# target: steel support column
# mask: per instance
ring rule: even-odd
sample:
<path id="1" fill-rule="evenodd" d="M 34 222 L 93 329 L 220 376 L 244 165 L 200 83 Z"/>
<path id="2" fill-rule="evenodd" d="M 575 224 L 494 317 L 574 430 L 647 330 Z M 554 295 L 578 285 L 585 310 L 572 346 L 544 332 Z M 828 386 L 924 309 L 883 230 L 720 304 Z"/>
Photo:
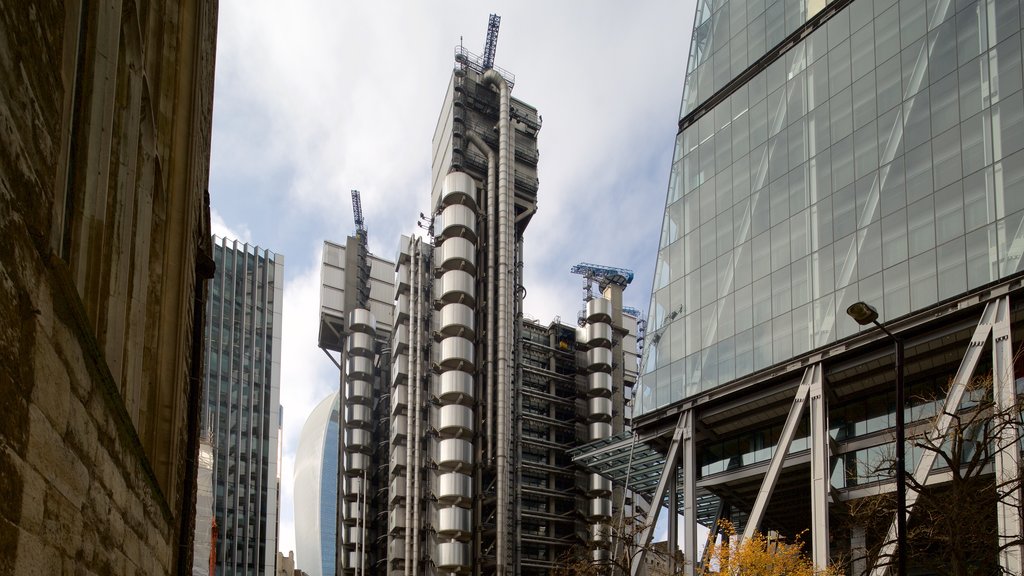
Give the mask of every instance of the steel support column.
<path id="1" fill-rule="evenodd" d="M 810 384 L 810 392 L 811 482 L 812 523 L 812 560 L 816 570 L 825 571 L 829 562 L 829 518 L 830 470 L 830 443 L 827 399 L 824 393 L 824 382 L 821 365 L 817 364 L 808 369 L 813 371 Z"/>
<path id="2" fill-rule="evenodd" d="M 682 441 L 684 430 L 688 429 L 693 430 L 693 425 L 691 411 L 688 410 L 680 414 L 671 439 L 666 456 L 664 468 L 652 498 L 651 505 L 651 512 L 636 544 L 639 549 L 632 558 L 630 572 L 631 576 L 637 576 L 643 563 L 647 548 L 649 547 L 662 505 L 668 484 L 673 475 L 673 470 L 677 465 L 677 459 L 680 445 Z"/>
<path id="3" fill-rule="evenodd" d="M 768 503 L 781 472 L 783 464 L 798 426 L 801 421 L 812 383 L 815 378 L 814 374 L 819 365 L 814 365 L 805 369 L 801 382 L 798 388 L 782 431 L 780 439 L 776 447 L 748 520 L 743 535 L 743 540 L 749 539 L 759 527 L 767 507 Z"/>
<path id="4" fill-rule="evenodd" d="M 929 432 L 925 441 L 932 445 L 941 445 L 948 431 L 954 413 L 958 411 L 963 395 L 979 361 L 996 319 L 997 303 L 1009 297 L 1003 299 L 987 302 L 967 350 L 953 379 L 943 407 L 934 429 Z M 896 517 L 889 528 L 882 547 L 872 566 L 871 576 L 884 576 L 890 567 L 890 563 L 880 564 L 883 559 L 892 559 L 896 546 Z M 932 450 L 924 450 L 914 474 L 915 482 L 921 486 L 925 483 L 938 454 Z M 906 497 L 906 506 L 905 513 L 909 516 L 918 496 L 917 492 L 909 491 Z"/>
<path id="5" fill-rule="evenodd" d="M 672 471 L 669 481 L 668 506 L 668 519 L 667 550 L 669 555 L 668 562 L 668 566 L 669 574 L 675 574 L 677 569 L 675 560 L 678 545 L 678 466 L 667 468 Z M 684 432 L 684 443 L 685 441 L 685 430 Z"/>
<path id="6" fill-rule="evenodd" d="M 993 382 L 998 434 L 995 459 L 996 485 L 1002 496 L 997 504 L 997 520 L 1000 551 L 1000 565 L 1006 573 L 1021 575 L 1023 550 L 1020 541 L 1022 533 L 1020 510 L 1021 501 L 1020 472 L 1020 436 L 1019 415 L 1016 411 L 1015 379 L 1010 324 L 1009 295 L 996 301 L 995 321 L 992 328 L 992 350 Z"/>
<path id="7" fill-rule="evenodd" d="M 683 573 L 687 576 L 693 576 L 697 573 L 694 561 L 697 556 L 697 530 L 696 493 L 697 465 L 695 443 L 695 415 L 686 420 L 684 432 L 681 459 L 684 489 L 683 497 L 684 517 L 684 540 L 683 549 L 685 566 Z"/>

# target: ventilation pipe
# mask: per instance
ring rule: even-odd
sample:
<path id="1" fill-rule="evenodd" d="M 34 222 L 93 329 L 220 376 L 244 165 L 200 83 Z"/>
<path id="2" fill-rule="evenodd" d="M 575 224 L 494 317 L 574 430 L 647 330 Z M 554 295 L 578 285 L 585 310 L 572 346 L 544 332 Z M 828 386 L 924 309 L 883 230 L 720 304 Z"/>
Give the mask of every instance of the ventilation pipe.
<path id="1" fill-rule="evenodd" d="M 466 136 L 469 142 L 487 157 L 488 170 L 486 187 L 487 191 L 487 221 L 488 247 L 485 300 L 489 306 L 494 301 L 495 289 L 494 275 L 495 271 L 496 245 L 495 213 L 494 209 L 496 198 L 496 173 L 498 166 L 494 152 L 475 132 L 468 132 Z M 495 355 L 495 314 L 487 314 L 488 349 L 484 361 L 487 416 L 486 414 L 487 462 L 494 461 L 494 421 L 495 387 L 494 361 Z"/>
<path id="2" fill-rule="evenodd" d="M 420 262 L 413 239 L 409 247 L 411 256 L 410 273 L 411 278 L 410 303 L 411 332 L 410 337 L 409 364 L 409 388 L 407 393 L 409 397 L 410 407 L 406 420 L 407 428 L 406 450 L 407 454 L 406 477 L 405 521 L 405 552 L 404 573 L 408 576 L 412 576 L 413 540 L 413 477 L 415 466 L 414 448 L 417 436 L 414 426 L 417 408 L 414 390 L 417 384 L 415 377 L 415 359 L 418 353 L 419 343 L 419 335 L 416 325 L 419 298 L 420 280 L 421 275 L 419 267 Z"/>
<path id="3" fill-rule="evenodd" d="M 482 76 L 483 83 L 495 86 L 500 93 L 499 110 L 498 195 L 498 235 L 500 239 L 498 250 L 498 291 L 497 306 L 498 318 L 497 335 L 498 339 L 497 348 L 498 371 L 497 376 L 496 468 L 497 478 L 497 522 L 496 567 L 498 576 L 504 576 L 508 562 L 508 520 L 509 484 L 508 461 L 508 434 L 509 424 L 507 420 L 509 385 L 508 347 L 509 313 L 508 307 L 509 294 L 509 218 L 508 209 L 510 194 L 508 183 L 509 165 L 509 154 L 508 145 L 510 128 L 509 107 L 509 86 L 497 71 L 490 69 Z"/>

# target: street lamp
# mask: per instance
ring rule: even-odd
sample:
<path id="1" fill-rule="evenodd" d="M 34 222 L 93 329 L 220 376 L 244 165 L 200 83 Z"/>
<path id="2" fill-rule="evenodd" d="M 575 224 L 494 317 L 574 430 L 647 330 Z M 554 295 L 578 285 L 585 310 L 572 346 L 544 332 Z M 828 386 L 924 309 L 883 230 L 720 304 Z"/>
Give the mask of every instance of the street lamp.
<path id="1" fill-rule="evenodd" d="M 904 355 L 904 342 L 878 322 L 878 313 L 875 308 L 865 302 L 857 302 L 848 307 L 847 314 L 860 325 L 874 324 L 880 329 L 895 343 L 896 398 L 897 409 L 895 426 L 896 440 L 897 528 L 896 534 L 898 555 L 897 556 L 897 576 L 906 576 L 906 496 L 905 423 L 904 412 L 905 408 L 903 367 Z"/>

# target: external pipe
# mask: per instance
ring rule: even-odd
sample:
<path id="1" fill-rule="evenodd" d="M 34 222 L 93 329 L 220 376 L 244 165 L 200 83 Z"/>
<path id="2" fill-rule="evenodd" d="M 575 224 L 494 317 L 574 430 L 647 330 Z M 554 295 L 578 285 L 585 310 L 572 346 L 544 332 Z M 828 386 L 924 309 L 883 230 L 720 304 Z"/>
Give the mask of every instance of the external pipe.
<path id="1" fill-rule="evenodd" d="M 412 564 L 413 576 L 418 576 L 420 517 L 420 494 L 421 488 L 420 473 L 421 425 L 421 405 L 422 373 L 421 368 L 423 363 L 422 354 L 422 331 L 429 328 L 423 320 L 422 316 L 424 307 L 421 300 L 422 293 L 417 293 L 415 314 L 416 322 L 416 341 L 417 345 L 415 353 L 416 363 L 413 369 L 416 378 L 415 401 L 414 449 L 413 472 L 414 476 L 413 513 L 413 531 L 414 535 L 412 552 Z M 420 292 L 423 291 L 422 270 L 416 281 Z M 420 249 L 420 242 L 417 240 L 417 248 L 415 256 L 419 261 L 422 256 Z"/>
<path id="2" fill-rule="evenodd" d="M 494 152 L 475 132 L 467 132 L 467 140 L 482 153 L 487 156 L 488 169 L 487 180 L 487 223 L 488 247 L 486 301 L 488 306 L 493 302 L 494 294 L 494 282 L 496 242 L 495 213 L 492 208 L 495 204 L 495 198 L 496 172 L 498 167 Z M 487 314 L 487 343 L 488 347 L 484 362 L 487 416 L 486 417 L 487 461 L 491 461 L 494 457 L 494 413 L 495 389 L 494 366 L 495 344 L 495 314 Z"/>
<path id="3" fill-rule="evenodd" d="M 414 421 L 412 411 L 407 408 L 406 431 L 406 457 L 405 482 L 406 486 L 405 507 L 405 540 L 404 545 L 405 549 L 404 574 L 408 576 L 412 576 L 412 510 L 411 501 L 413 494 L 411 455 L 411 449 L 415 437 L 413 427 Z M 418 260 L 415 256 L 414 240 L 408 247 L 411 256 L 410 271 L 410 316 L 415 313 L 415 306 L 418 296 L 418 283 L 419 279 Z M 418 334 L 413 330 L 414 324 L 410 328 L 410 343 L 411 349 L 408 355 L 409 366 L 407 368 L 409 373 L 407 399 L 412 404 L 413 399 L 412 388 L 415 384 L 413 377 L 413 359 L 416 353 L 416 347 Z"/>
<path id="4" fill-rule="evenodd" d="M 498 298 L 497 357 L 498 363 L 497 386 L 497 423 L 496 467 L 497 479 L 497 518 L 496 567 L 498 576 L 505 576 L 508 561 L 508 507 L 509 497 L 508 458 L 508 426 L 507 418 L 508 384 L 508 312 L 509 288 L 508 239 L 509 219 L 508 208 L 510 195 L 508 187 L 509 159 L 508 145 L 510 128 L 509 107 L 509 86 L 497 71 L 490 69 L 483 75 L 483 83 L 496 86 L 500 94 L 499 109 L 498 194 L 498 234 L 500 238 L 498 257 Z"/>

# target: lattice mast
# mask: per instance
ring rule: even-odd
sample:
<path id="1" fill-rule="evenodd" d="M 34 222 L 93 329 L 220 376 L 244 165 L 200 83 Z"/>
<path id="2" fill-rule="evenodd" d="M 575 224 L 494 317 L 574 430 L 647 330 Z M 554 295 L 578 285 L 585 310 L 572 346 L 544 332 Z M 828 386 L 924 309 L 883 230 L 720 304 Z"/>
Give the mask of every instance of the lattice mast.
<path id="1" fill-rule="evenodd" d="M 483 66 L 484 70 L 493 68 L 493 66 L 496 50 L 497 40 L 501 18 L 498 14 L 491 14 L 489 17 L 487 33 L 485 43 L 483 59 Z"/>

